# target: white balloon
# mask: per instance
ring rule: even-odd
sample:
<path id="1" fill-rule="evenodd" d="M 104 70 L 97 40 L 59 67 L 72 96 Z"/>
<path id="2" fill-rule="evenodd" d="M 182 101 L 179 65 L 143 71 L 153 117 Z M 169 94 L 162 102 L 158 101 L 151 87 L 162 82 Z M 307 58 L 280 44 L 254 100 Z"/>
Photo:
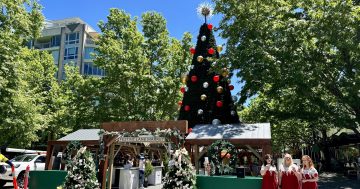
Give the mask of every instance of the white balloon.
<path id="1" fill-rule="evenodd" d="M 218 125 L 222 122 L 218 119 L 214 119 L 212 122 L 213 125 Z"/>
<path id="2" fill-rule="evenodd" d="M 208 82 L 204 82 L 203 85 L 204 88 L 208 88 L 209 84 Z"/>
<path id="3" fill-rule="evenodd" d="M 198 109 L 197 113 L 199 114 L 197 115 L 202 115 L 203 114 L 203 110 L 202 109 Z"/>
<path id="4" fill-rule="evenodd" d="M 201 37 L 201 41 L 203 41 L 203 42 L 206 40 L 206 36 L 205 35 Z"/>

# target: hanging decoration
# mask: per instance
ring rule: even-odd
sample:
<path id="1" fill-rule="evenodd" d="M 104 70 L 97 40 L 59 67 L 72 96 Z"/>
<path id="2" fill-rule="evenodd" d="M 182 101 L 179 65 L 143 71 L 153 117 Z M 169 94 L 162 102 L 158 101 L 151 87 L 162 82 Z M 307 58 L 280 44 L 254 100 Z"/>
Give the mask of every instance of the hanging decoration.
<path id="1" fill-rule="evenodd" d="M 232 116 L 236 115 L 236 112 L 233 110 L 232 109 L 231 114 Z"/>
<path id="2" fill-rule="evenodd" d="M 182 106 L 183 101 L 182 103 L 182 101 L 178 101 L 178 105 L 181 106 Z"/>
<path id="3" fill-rule="evenodd" d="M 217 125 L 221 124 L 221 121 L 219 119 L 215 119 L 213 120 L 212 121 L 212 125 Z"/>
<path id="4" fill-rule="evenodd" d="M 190 48 L 190 53 L 194 55 L 196 52 L 195 48 L 193 47 Z"/>
<path id="5" fill-rule="evenodd" d="M 232 90 L 234 89 L 234 86 L 233 85 L 229 85 L 229 89 Z"/>
<path id="6" fill-rule="evenodd" d="M 209 84 L 208 82 L 204 82 L 203 85 L 204 88 L 208 88 Z"/>
<path id="7" fill-rule="evenodd" d="M 223 91 L 223 87 L 222 86 L 218 86 L 217 88 L 217 92 L 221 94 Z"/>
<path id="8" fill-rule="evenodd" d="M 209 30 L 212 30 L 213 29 L 213 25 L 212 24 L 208 24 L 207 26 Z"/>
<path id="9" fill-rule="evenodd" d="M 215 75 L 213 78 L 214 83 L 215 82 L 219 82 L 220 78 L 219 75 Z"/>
<path id="10" fill-rule="evenodd" d="M 223 68 L 222 71 L 222 75 L 223 77 L 227 77 L 229 74 L 229 70 L 227 68 Z"/>
<path id="11" fill-rule="evenodd" d="M 188 133 L 191 133 L 193 129 L 192 128 L 188 128 Z"/>
<path id="12" fill-rule="evenodd" d="M 220 45 L 218 45 L 217 48 L 217 52 L 220 53 L 223 49 L 224 48 Z"/>
<path id="13" fill-rule="evenodd" d="M 198 79 L 197 76 L 195 76 L 195 75 L 191 77 L 191 81 L 195 83 Z"/>
<path id="14" fill-rule="evenodd" d="M 200 98 L 202 101 L 205 101 L 207 97 L 205 94 L 202 94 Z"/>
<path id="15" fill-rule="evenodd" d="M 180 90 L 182 94 L 183 92 L 183 95 L 186 91 L 185 87 L 181 87 Z"/>
<path id="16" fill-rule="evenodd" d="M 201 55 L 197 57 L 197 61 L 201 63 L 203 60 L 204 59 L 203 56 L 202 57 Z"/>
<path id="17" fill-rule="evenodd" d="M 203 110 L 201 109 L 200 109 L 197 111 L 198 115 L 202 115 L 203 114 Z"/>
<path id="18" fill-rule="evenodd" d="M 208 49 L 208 53 L 211 55 L 213 55 L 215 51 L 213 50 L 215 49 L 212 48 Z"/>
<path id="19" fill-rule="evenodd" d="M 217 107 L 221 108 L 223 106 L 223 102 L 221 101 L 217 101 L 216 104 Z"/>
<path id="20" fill-rule="evenodd" d="M 201 41 L 204 42 L 206 41 L 206 36 L 205 35 L 201 37 Z"/>
<path id="21" fill-rule="evenodd" d="M 187 104 L 184 108 L 185 111 L 190 111 L 190 106 L 188 105 Z"/>

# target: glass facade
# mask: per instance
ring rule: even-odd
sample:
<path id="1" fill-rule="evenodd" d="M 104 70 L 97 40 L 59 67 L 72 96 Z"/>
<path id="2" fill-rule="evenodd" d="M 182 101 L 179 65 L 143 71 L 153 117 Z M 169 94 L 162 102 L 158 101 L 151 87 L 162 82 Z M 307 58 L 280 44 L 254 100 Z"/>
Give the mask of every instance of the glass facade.
<path id="1" fill-rule="evenodd" d="M 90 75 L 105 76 L 105 71 L 94 65 L 93 62 L 86 62 L 88 63 L 84 63 L 84 75 Z"/>
<path id="2" fill-rule="evenodd" d="M 93 54 L 97 54 L 97 52 L 94 47 L 86 47 L 85 50 L 85 59 L 94 59 L 95 57 L 94 58 Z"/>
<path id="3" fill-rule="evenodd" d="M 57 36 L 52 36 L 51 41 L 51 47 L 60 46 L 61 39 L 61 35 L 55 35 Z"/>
<path id="4" fill-rule="evenodd" d="M 65 48 L 64 59 L 65 60 L 70 60 L 77 59 L 78 57 L 78 47 L 68 47 L 70 48 Z"/>
<path id="5" fill-rule="evenodd" d="M 74 32 L 76 33 L 72 33 L 66 34 L 65 44 L 78 44 L 79 42 L 79 32 Z"/>

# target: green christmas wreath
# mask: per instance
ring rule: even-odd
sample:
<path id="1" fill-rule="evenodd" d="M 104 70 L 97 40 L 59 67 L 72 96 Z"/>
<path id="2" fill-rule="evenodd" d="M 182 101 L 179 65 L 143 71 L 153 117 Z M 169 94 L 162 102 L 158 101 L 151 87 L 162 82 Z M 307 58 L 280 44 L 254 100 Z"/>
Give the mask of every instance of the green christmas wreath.
<path id="1" fill-rule="evenodd" d="M 219 175 L 232 174 L 237 162 L 238 156 L 237 150 L 235 146 L 232 144 L 226 141 L 222 140 L 218 140 L 212 144 L 211 145 L 208 150 L 209 159 L 211 166 L 211 174 L 214 175 Z"/>

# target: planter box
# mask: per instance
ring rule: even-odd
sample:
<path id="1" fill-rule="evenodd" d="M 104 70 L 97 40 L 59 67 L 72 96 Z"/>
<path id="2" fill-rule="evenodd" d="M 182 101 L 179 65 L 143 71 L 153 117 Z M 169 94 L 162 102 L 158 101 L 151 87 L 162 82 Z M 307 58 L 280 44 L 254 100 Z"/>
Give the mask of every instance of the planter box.
<path id="1" fill-rule="evenodd" d="M 162 180 L 162 167 L 160 166 L 154 166 L 154 170 L 153 171 L 148 178 L 148 184 L 151 185 L 160 185 Z"/>

